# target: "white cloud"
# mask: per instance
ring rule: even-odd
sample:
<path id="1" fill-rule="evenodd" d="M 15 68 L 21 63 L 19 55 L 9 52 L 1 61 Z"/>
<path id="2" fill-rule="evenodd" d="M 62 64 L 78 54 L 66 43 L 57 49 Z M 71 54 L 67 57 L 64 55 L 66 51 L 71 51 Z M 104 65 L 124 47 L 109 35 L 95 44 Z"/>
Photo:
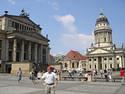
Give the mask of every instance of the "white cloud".
<path id="1" fill-rule="evenodd" d="M 74 33 L 73 32 L 75 33 L 76 31 L 76 27 L 74 23 L 75 23 L 75 19 L 74 16 L 73 16 L 69 14 L 68 15 L 60 16 L 55 16 L 55 19 L 63 25 L 64 29 L 66 29 L 66 31 Z"/>
<path id="2" fill-rule="evenodd" d="M 8 2 L 9 2 L 13 5 L 15 5 L 16 1 L 17 0 L 8 0 Z"/>
<path id="3" fill-rule="evenodd" d="M 67 15 L 61 16 L 57 16 L 55 17 L 57 21 L 61 22 L 63 25 L 74 24 L 75 20 L 74 16 L 73 16 L 69 14 Z"/>
<path id="4" fill-rule="evenodd" d="M 56 21 L 60 23 L 61 23 L 62 27 L 63 25 L 64 30 L 61 35 L 61 38 L 60 42 L 63 42 L 61 43 L 65 46 L 63 47 L 68 47 L 70 49 L 82 50 L 80 49 L 84 50 L 90 46 L 90 45 L 93 41 L 93 35 L 91 35 L 93 34 L 89 35 L 82 33 L 78 32 L 78 30 L 75 24 L 75 17 L 73 15 L 69 14 L 68 15 L 60 16 L 55 16 Z"/>

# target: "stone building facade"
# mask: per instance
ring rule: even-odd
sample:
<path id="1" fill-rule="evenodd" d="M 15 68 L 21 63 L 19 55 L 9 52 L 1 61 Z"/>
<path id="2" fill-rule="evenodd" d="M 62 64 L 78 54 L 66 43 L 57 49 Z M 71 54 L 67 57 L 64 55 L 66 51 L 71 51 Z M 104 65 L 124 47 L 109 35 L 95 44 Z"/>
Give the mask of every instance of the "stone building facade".
<path id="1" fill-rule="evenodd" d="M 106 16 L 102 13 L 100 13 L 100 14 L 96 21 L 95 28 L 94 32 L 95 42 L 94 44 L 91 44 L 91 47 L 87 49 L 87 54 L 88 60 L 86 64 L 86 65 L 87 70 L 98 69 L 96 70 L 104 69 L 102 70 L 106 69 L 117 68 L 125 67 L 125 48 L 123 46 L 119 48 L 117 48 L 115 44 L 112 41 L 112 28 L 111 28 L 108 20 Z"/>
<path id="2" fill-rule="evenodd" d="M 0 71 L 3 72 L 13 72 L 11 71 L 15 69 L 13 68 L 12 70 L 12 64 L 17 64 L 24 63 L 22 64 L 28 63 L 32 65 L 37 65 L 41 68 L 42 67 L 48 63 L 49 50 L 50 50 L 48 41 L 49 42 L 48 38 L 43 36 L 41 33 L 42 28 L 31 20 L 29 17 L 29 15 L 23 10 L 22 10 L 20 15 L 9 15 L 7 10 L 6 12 L 5 10 L 5 14 L 1 16 L 0 17 Z M 23 67 L 25 67 L 24 65 Z"/>

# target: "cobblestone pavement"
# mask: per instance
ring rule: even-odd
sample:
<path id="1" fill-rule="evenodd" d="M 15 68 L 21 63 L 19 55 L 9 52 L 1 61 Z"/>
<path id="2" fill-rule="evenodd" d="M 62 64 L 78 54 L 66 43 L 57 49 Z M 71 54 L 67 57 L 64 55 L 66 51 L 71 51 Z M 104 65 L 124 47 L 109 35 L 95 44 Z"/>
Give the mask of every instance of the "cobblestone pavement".
<path id="1" fill-rule="evenodd" d="M 125 85 L 121 85 L 121 83 L 119 82 L 89 82 L 73 81 L 60 81 L 57 87 L 57 89 L 56 94 L 125 94 Z M 17 83 L 17 79 L 16 76 L 6 75 L 1 75 L 0 73 L 0 94 L 44 94 L 44 86 L 39 82 L 38 81 L 35 85 L 27 78 L 29 77 L 24 77 L 22 81 L 20 82 L 22 83 Z"/>

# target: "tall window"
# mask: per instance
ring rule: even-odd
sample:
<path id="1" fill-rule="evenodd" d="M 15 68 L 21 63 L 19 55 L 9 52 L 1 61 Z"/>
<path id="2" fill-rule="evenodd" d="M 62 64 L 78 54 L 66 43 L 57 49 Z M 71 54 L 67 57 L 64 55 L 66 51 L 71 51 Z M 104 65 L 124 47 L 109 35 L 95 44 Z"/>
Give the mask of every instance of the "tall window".
<path id="1" fill-rule="evenodd" d="M 106 38 L 104 38 L 104 42 L 106 42 Z"/>
<path id="2" fill-rule="evenodd" d="M 105 63 L 105 69 L 107 69 L 107 65 Z"/>
<path id="3" fill-rule="evenodd" d="M 9 61 L 12 61 L 12 51 L 9 51 Z"/>
<path id="4" fill-rule="evenodd" d="M 19 30 L 19 23 L 15 23 L 15 26 L 16 30 Z"/>
<path id="5" fill-rule="evenodd" d="M 74 68 L 74 63 L 72 63 L 72 68 Z"/>
<path id="6" fill-rule="evenodd" d="M 110 68 L 112 68 L 112 64 L 110 64 Z"/>
<path id="7" fill-rule="evenodd" d="M 95 68 L 96 70 L 96 66 L 95 64 Z"/>
<path id="8" fill-rule="evenodd" d="M 65 63 L 65 67 L 67 68 L 67 63 Z"/>
<path id="9" fill-rule="evenodd" d="M 15 24 L 13 20 L 12 23 L 12 27 L 15 27 Z"/>
<path id="10" fill-rule="evenodd" d="M 90 64 L 90 68 L 91 70 L 91 66 Z"/>
<path id="11" fill-rule="evenodd" d="M 117 64 L 117 68 L 119 68 L 119 64 Z"/>

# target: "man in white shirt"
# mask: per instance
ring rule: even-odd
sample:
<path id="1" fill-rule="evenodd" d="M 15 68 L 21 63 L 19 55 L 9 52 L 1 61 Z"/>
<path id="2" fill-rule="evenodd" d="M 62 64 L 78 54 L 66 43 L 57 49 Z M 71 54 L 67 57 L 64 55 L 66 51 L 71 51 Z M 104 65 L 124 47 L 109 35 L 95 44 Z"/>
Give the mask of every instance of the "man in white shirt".
<path id="1" fill-rule="evenodd" d="M 55 86 L 56 86 L 58 81 L 57 78 L 56 74 L 53 72 L 53 68 L 52 67 L 48 67 L 47 70 L 47 72 L 43 74 L 42 79 L 44 80 L 45 84 L 45 91 L 46 93 L 44 94 L 51 94 L 51 91 L 53 91 L 53 94 L 55 94 Z"/>

